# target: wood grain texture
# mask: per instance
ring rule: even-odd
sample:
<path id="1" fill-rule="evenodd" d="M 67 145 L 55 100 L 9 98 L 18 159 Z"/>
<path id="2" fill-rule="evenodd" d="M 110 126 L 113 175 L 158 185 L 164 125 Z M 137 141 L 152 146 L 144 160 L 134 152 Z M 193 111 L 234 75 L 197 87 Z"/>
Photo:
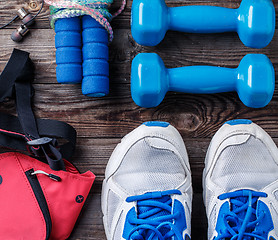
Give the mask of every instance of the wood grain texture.
<path id="1" fill-rule="evenodd" d="M 179 130 L 185 142 L 189 155 L 193 178 L 194 195 L 192 221 L 192 239 L 206 240 L 206 218 L 202 200 L 202 173 L 205 155 L 211 139 L 214 134 L 225 121 L 237 118 L 247 118 L 262 126 L 273 138 L 278 145 L 278 92 L 276 87 L 272 102 L 266 107 L 262 109 L 253 109 L 245 107 L 240 101 L 236 93 L 227 93 L 208 95 L 198 95 L 178 93 L 168 93 L 162 104 L 156 108 L 150 109 L 139 108 L 132 100 L 130 93 L 130 69 L 132 60 L 139 52 L 156 52 L 161 56 L 167 68 L 195 65 L 207 65 L 236 68 L 243 56 L 249 53 L 264 53 L 270 58 L 276 71 L 276 79 L 278 75 L 277 71 L 278 63 L 278 32 L 276 31 L 274 38 L 269 46 L 260 50 L 246 48 L 240 41 L 236 33 L 216 34 L 209 35 L 168 32 L 164 40 L 158 46 L 151 48 L 138 45 L 132 38 L 130 28 L 130 17 L 132 1 L 128 1 L 126 11 L 112 22 L 115 37 L 110 46 L 110 95 L 104 98 L 89 98 L 82 96 L 80 85 L 61 85 L 56 82 L 55 63 L 54 31 L 49 26 L 48 17 L 49 11 L 47 5 L 39 16 L 29 35 L 24 42 L 17 44 L 10 40 L 10 35 L 14 28 L 20 24 L 18 22 L 1 31 L 0 38 L 0 71 L 2 71 L 14 47 L 24 50 L 29 51 L 36 66 L 34 109 L 37 117 L 55 119 L 65 121 L 73 125 L 78 132 L 77 149 L 73 161 L 83 173 L 88 170 L 93 171 L 97 177 L 92 190 L 70 239 L 98 240 L 105 239 L 100 202 L 101 186 L 107 162 L 113 150 L 122 137 L 144 122 L 152 120 L 168 121 Z M 234 8 L 239 6 L 241 0 L 166 0 L 168 6 L 195 5 L 201 4 Z M 24 6 L 28 8 L 28 0 L 9 0 L 0 2 L 0 23 L 5 23 L 10 19 L 19 7 Z M 13 101 L 0 105 L 0 111 L 15 113 Z M 121 0 L 116 0 L 111 11 L 117 10 Z M 276 13 L 278 9 L 278 3 L 275 2 Z"/>

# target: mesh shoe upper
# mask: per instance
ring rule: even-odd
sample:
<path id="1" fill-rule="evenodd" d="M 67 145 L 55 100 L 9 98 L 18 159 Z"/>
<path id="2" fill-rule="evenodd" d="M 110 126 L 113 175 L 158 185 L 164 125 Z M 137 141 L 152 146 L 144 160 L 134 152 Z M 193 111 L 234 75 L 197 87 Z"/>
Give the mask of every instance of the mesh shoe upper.
<path id="1" fill-rule="evenodd" d="M 118 183 L 123 188 L 128 192 L 134 195 L 149 191 L 162 191 L 176 188 L 185 181 L 186 173 L 184 167 L 183 167 L 179 156 L 174 152 L 173 145 L 163 139 L 152 137 L 145 137 L 137 142 L 129 149 L 117 171 L 113 177 L 114 181 Z"/>
<path id="2" fill-rule="evenodd" d="M 251 135 L 243 135 L 245 141 L 238 144 L 230 145 L 225 148 L 220 154 L 213 170 L 213 174 L 211 177 L 212 181 L 222 188 L 226 191 L 230 191 L 233 189 L 242 188 L 242 187 L 260 190 L 274 181 L 278 179 L 278 164 L 274 160 L 270 152 L 261 140 Z"/>
<path id="3" fill-rule="evenodd" d="M 267 133 L 254 123 L 239 121 L 225 124 L 214 136 L 207 153 L 206 160 L 206 166 L 204 172 L 204 200 L 206 207 L 209 227 L 208 232 L 208 239 L 232 239 L 232 235 L 239 239 L 248 239 L 246 240 L 277 238 L 277 224 L 278 220 L 277 216 L 278 202 L 275 196 L 275 191 L 278 190 L 278 150 L 271 138 Z"/>
<path id="4" fill-rule="evenodd" d="M 191 178 L 187 154 L 183 141 L 176 129 L 169 125 L 165 127 L 157 126 L 150 126 L 142 125 L 126 136 L 114 151 L 107 166 L 105 179 L 103 184 L 102 201 L 102 208 L 104 216 L 104 223 L 107 239 L 112 240 L 130 239 L 131 234 L 135 240 L 134 236 L 140 234 L 146 238 L 143 239 L 158 239 L 156 235 L 161 233 L 165 240 L 171 239 L 176 234 L 170 231 L 169 226 L 177 226 L 175 222 L 182 222 L 182 216 L 177 217 L 174 213 L 174 209 L 179 212 L 184 212 L 184 224 L 179 224 L 176 230 L 179 231 L 182 237 L 190 234 L 190 220 L 192 195 L 191 184 Z M 163 226 L 158 227 L 161 223 Z M 176 240 L 180 238 L 174 238 Z"/>

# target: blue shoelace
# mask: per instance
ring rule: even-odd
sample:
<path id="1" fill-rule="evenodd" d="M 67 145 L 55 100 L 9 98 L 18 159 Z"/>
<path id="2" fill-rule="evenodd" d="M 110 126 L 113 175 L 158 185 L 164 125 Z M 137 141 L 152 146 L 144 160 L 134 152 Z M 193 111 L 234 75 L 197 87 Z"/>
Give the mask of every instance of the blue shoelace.
<path id="1" fill-rule="evenodd" d="M 173 223 L 179 218 L 180 213 L 172 213 L 172 200 L 170 195 L 181 195 L 181 192 L 178 190 L 168 190 L 170 191 L 146 193 L 142 195 L 129 197 L 125 200 L 128 202 L 137 202 L 137 216 L 128 219 L 129 223 L 135 226 L 129 234 L 127 240 L 172 240 L 174 236 L 176 240 L 183 240 L 182 234 L 179 230 Z"/>
<path id="2" fill-rule="evenodd" d="M 267 194 L 262 192 L 257 192 L 249 190 L 242 190 L 233 192 L 220 195 L 219 198 L 221 200 L 230 199 L 231 208 L 230 212 L 226 213 L 224 216 L 224 220 L 225 228 L 221 229 L 219 235 L 214 240 L 227 240 L 225 239 L 233 240 L 254 239 L 259 240 L 259 239 L 263 240 L 265 239 L 260 232 L 256 232 L 255 229 L 256 225 L 264 219 L 264 213 L 257 218 L 256 211 L 257 203 L 259 197 L 267 197 Z"/>

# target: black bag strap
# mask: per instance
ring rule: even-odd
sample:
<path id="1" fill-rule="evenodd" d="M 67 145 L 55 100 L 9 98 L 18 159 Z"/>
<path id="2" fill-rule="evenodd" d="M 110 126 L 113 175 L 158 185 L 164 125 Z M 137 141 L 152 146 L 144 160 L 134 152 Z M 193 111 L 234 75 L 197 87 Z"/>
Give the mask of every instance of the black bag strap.
<path id="1" fill-rule="evenodd" d="M 32 87 L 32 83 L 34 79 L 34 72 L 33 63 L 29 57 L 29 53 L 20 50 L 14 49 L 10 59 L 5 68 L 0 76 L 0 102 L 6 101 L 9 99 L 15 99 L 18 117 L 2 113 L 0 115 L 0 145 L 6 147 L 13 149 L 24 150 L 28 149 L 32 154 L 39 158 L 45 157 L 52 170 L 65 170 L 63 158 L 68 159 L 73 155 L 76 143 L 76 133 L 75 129 L 66 123 L 54 120 L 40 119 L 36 119 L 32 110 L 32 98 L 34 91 Z M 59 147 L 56 138 L 62 138 L 68 141 Z"/>

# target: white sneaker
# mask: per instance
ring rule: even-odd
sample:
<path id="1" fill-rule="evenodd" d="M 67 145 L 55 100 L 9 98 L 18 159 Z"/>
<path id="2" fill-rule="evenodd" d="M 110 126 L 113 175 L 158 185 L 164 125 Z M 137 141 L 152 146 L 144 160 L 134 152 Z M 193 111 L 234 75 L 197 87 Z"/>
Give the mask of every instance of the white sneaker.
<path id="1" fill-rule="evenodd" d="M 249 120 L 234 120 L 225 123 L 215 135 L 212 140 L 207 153 L 203 178 L 204 188 L 204 199 L 208 220 L 208 240 L 278 240 L 278 150 L 275 144 L 269 135 L 261 128 Z"/>
<path id="2" fill-rule="evenodd" d="M 103 219 L 106 235 L 108 240 L 178 240 L 190 239 L 190 229 L 192 193 L 191 175 L 187 153 L 182 138 L 176 129 L 167 123 L 163 122 L 147 122 L 142 125 L 124 137 L 121 142 L 114 151 L 108 163 L 103 184 L 102 197 L 102 203 Z"/>

